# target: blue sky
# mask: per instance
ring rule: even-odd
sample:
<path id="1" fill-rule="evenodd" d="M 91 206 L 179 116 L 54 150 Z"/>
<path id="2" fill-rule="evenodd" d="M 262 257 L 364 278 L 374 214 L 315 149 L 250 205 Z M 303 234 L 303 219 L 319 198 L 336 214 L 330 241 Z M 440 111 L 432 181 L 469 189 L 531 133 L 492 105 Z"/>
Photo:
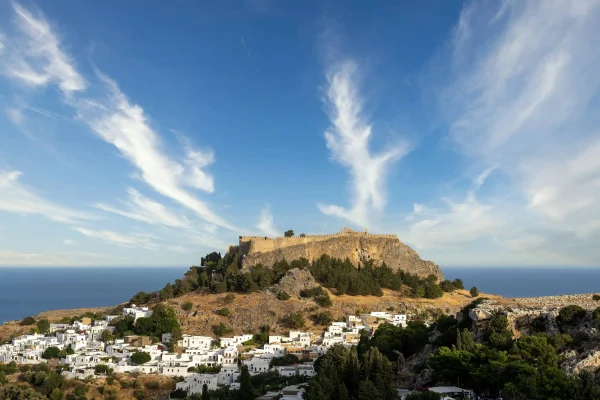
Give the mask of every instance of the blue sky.
<path id="1" fill-rule="evenodd" d="M 271 0 L 248 0 L 225 6 L 222 2 L 84 2 L 57 0 L 50 3 L 8 2 L 0 3 L 0 265 L 191 265 L 210 250 L 225 251 L 241 234 L 280 235 L 288 229 L 309 234 L 337 232 L 344 226 L 397 235 L 421 254 L 443 266 L 460 265 L 600 265 L 600 147 L 598 99 L 600 80 L 600 1 L 558 1 L 376 2 L 278 2 Z"/>

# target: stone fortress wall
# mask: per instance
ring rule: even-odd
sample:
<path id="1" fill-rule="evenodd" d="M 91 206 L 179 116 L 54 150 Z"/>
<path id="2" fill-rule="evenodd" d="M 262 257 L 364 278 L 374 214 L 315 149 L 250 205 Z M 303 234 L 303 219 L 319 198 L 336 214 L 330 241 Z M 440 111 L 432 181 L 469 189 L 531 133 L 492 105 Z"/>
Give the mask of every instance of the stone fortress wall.
<path id="1" fill-rule="evenodd" d="M 368 231 L 364 232 L 356 232 L 348 228 L 343 228 L 341 232 L 332 234 L 320 235 L 307 235 L 303 237 L 298 236 L 290 237 L 279 237 L 273 238 L 258 236 L 240 236 L 239 239 L 241 254 L 252 254 L 260 252 L 267 252 L 281 249 L 292 246 L 303 244 L 311 244 L 335 238 L 351 237 L 356 238 L 363 238 L 367 237 L 370 239 L 382 238 L 399 240 L 396 234 L 369 234 Z"/>
<path id="2" fill-rule="evenodd" d="M 239 246 L 230 246 L 230 254 L 238 254 L 242 268 L 247 268 L 253 265 L 260 264 L 270 267 L 275 262 L 282 259 L 290 261 L 301 258 L 305 258 L 311 261 L 318 259 L 321 255 L 326 254 L 332 257 L 342 259 L 348 259 L 356 266 L 365 261 L 370 260 L 379 265 L 384 262 L 394 270 L 399 269 L 422 276 L 435 275 L 440 279 L 444 278 L 438 266 L 434 262 L 422 260 L 415 251 L 400 241 L 396 234 L 369 234 L 368 231 L 362 232 L 357 232 L 344 227 L 341 232 L 327 235 L 307 235 L 303 237 L 297 236 L 289 238 L 283 237 L 271 238 L 260 236 L 239 236 Z"/>

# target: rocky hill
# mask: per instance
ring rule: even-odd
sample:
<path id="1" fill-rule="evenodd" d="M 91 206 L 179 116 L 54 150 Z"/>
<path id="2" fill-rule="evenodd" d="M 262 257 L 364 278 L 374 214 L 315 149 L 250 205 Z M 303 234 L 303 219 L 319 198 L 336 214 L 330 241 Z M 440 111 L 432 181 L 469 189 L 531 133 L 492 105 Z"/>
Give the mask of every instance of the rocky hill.
<path id="1" fill-rule="evenodd" d="M 422 260 L 414 250 L 400 241 L 396 235 L 384 234 L 373 234 L 366 232 L 355 232 L 345 227 L 340 233 L 328 235 L 303 235 L 296 237 L 284 237 L 274 238 L 251 236 L 240 236 L 239 245 L 230 246 L 228 253 L 233 256 L 238 255 L 244 268 L 258 264 L 269 266 L 282 259 L 289 261 L 305 258 L 311 261 L 318 259 L 321 255 L 325 254 L 335 258 L 344 259 L 348 258 L 354 265 L 370 260 L 374 261 L 375 265 L 380 265 L 384 262 L 394 270 L 400 269 L 410 273 L 425 277 L 431 274 L 435 275 L 440 281 L 444 278 L 439 266 L 430 261 Z"/>

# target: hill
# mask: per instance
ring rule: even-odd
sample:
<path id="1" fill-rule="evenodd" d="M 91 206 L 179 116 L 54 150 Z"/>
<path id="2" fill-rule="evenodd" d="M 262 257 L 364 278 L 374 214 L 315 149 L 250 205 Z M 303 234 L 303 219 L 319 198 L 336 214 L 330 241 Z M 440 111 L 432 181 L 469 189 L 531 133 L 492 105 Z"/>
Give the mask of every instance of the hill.
<path id="1" fill-rule="evenodd" d="M 423 277 L 434 274 L 439 280 L 443 280 L 443 275 L 436 263 L 422 260 L 416 252 L 408 246 L 400 241 L 396 235 L 388 234 L 374 234 L 366 232 L 356 232 L 344 227 L 340 233 L 325 235 L 303 235 L 292 237 L 283 237 L 273 238 L 253 236 L 240 236 L 238 245 L 230 246 L 228 250 L 229 256 L 238 258 L 244 270 L 258 264 L 270 266 L 284 259 L 289 262 L 303 258 L 311 262 L 316 260 L 324 254 L 342 260 L 348 259 L 356 266 L 369 261 L 378 266 L 384 263 L 395 271 L 400 270 Z"/>

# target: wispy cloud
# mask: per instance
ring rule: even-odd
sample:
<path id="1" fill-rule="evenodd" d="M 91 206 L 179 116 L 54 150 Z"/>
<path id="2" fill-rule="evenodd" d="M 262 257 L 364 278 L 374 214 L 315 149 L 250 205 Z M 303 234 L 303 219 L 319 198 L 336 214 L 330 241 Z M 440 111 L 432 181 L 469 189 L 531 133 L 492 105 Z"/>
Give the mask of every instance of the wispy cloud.
<path id="1" fill-rule="evenodd" d="M 125 203 L 127 209 L 123 209 L 102 203 L 98 203 L 94 206 L 100 209 L 140 221 L 152 224 L 162 224 L 167 226 L 183 228 L 189 226 L 189 221 L 170 212 L 165 206 L 146 197 L 133 188 L 129 188 L 127 191 L 129 195 L 129 201 Z"/>
<path id="2" fill-rule="evenodd" d="M 60 41 L 49 24 L 41 13 L 34 14 L 17 3 L 13 3 L 16 18 L 15 21 L 22 35 L 26 38 L 25 43 L 20 43 L 15 46 L 11 46 L 9 50 L 8 61 L 5 65 L 4 73 L 32 86 L 40 86 L 53 82 L 57 83 L 62 92 L 67 94 L 71 92 L 84 90 L 87 84 L 83 78 L 73 66 L 73 62 L 60 47 Z"/>
<path id="3" fill-rule="evenodd" d="M 213 212 L 206 203 L 198 199 L 184 188 L 191 187 L 210 192 L 214 190 L 212 177 L 202 169 L 214 161 L 213 152 L 201 152 L 188 147 L 186 151 L 185 166 L 174 161 L 161 151 L 160 137 L 150 126 L 142 108 L 135 104 L 131 104 L 124 94 L 120 91 L 116 83 L 103 74 L 98 74 L 108 91 L 108 98 L 100 104 L 96 102 L 82 101 L 78 103 L 78 111 L 80 116 L 100 138 L 113 145 L 140 171 L 140 178 L 161 194 L 174 200 L 195 212 L 200 217 L 206 221 L 235 231 L 233 226 Z"/>
<path id="4" fill-rule="evenodd" d="M 84 228 L 73 228 L 78 232 L 88 237 L 99 239 L 109 243 L 125 247 L 136 247 L 151 250 L 157 250 L 160 246 L 157 244 L 150 238 L 144 235 L 136 234 L 125 235 L 109 230 L 96 230 Z"/>
<path id="5" fill-rule="evenodd" d="M 333 126 L 325 132 L 326 142 L 334 160 L 348 168 L 351 175 L 352 193 L 352 207 L 347 209 L 340 206 L 319 204 L 319 209 L 325 214 L 343 218 L 365 228 L 368 224 L 372 213 L 382 211 L 386 203 L 385 188 L 385 182 L 386 174 L 391 164 L 410 152 L 410 145 L 406 142 L 401 142 L 391 146 L 385 151 L 373 154 L 369 147 L 372 131 L 372 125 L 365 121 L 362 115 L 363 100 L 358 92 L 357 83 L 357 66 L 352 61 L 346 61 L 336 66 L 328 74 L 327 104 L 331 107 L 330 118 Z"/>
<path id="6" fill-rule="evenodd" d="M 93 219 L 93 216 L 87 213 L 68 208 L 48 200 L 37 194 L 19 181 L 22 174 L 20 171 L 8 171 L 0 170 L 0 210 L 23 215 L 30 214 L 35 214 L 40 215 L 51 220 L 66 223 L 75 223 L 82 220 Z"/>
<path id="7" fill-rule="evenodd" d="M 451 202 L 417 225 L 440 220 L 450 222 L 460 216 L 454 225 L 456 241 L 495 236 L 500 246 L 512 250 L 518 249 L 518 240 L 553 251 L 560 250 L 564 259 L 577 259 L 584 263 L 598 263 L 600 259 L 594 245 L 600 238 L 600 143 L 597 126 L 598 90 L 600 86 L 600 57 L 596 42 L 589 39 L 600 35 L 600 0 L 579 2 L 559 1 L 540 1 L 468 2 L 465 6 L 454 34 L 451 49 L 454 67 L 440 99 L 445 114 L 449 119 L 451 136 L 465 155 L 478 167 L 485 171 L 476 182 L 485 180 L 491 171 L 497 170 L 507 180 L 503 204 L 498 204 L 483 191 L 478 197 L 482 203 L 469 196 L 461 208 Z M 441 224 L 428 229 L 428 237 L 421 232 L 422 246 L 433 246 L 449 233 Z M 523 231 L 516 239 L 500 224 L 500 218 L 518 221 L 514 226 Z M 421 226 L 414 225 L 411 230 L 418 232 Z"/>
<path id="8" fill-rule="evenodd" d="M 74 108 L 80 120 L 87 124 L 100 138 L 116 147 L 124 158 L 128 160 L 138 171 L 140 178 L 160 194 L 172 199 L 193 211 L 199 217 L 212 224 L 233 230 L 237 228 L 215 213 L 207 203 L 197 198 L 191 189 L 199 189 L 208 193 L 214 192 L 213 176 L 205 170 L 215 160 L 212 150 L 199 151 L 187 142 L 185 146 L 185 155 L 177 162 L 168 154 L 159 134 L 152 128 L 142 107 L 131 102 L 115 82 L 97 70 L 98 88 L 105 91 L 103 97 L 87 96 L 89 84 L 78 71 L 72 60 L 63 50 L 59 39 L 42 12 L 31 12 L 17 3 L 13 3 L 16 24 L 19 30 L 20 37 L 7 41 L 2 73 L 18 81 L 34 86 L 58 85 L 63 95 L 61 101 Z M 171 219 L 170 224 L 179 223 Z"/>
<path id="9" fill-rule="evenodd" d="M 261 211 L 260 217 L 256 227 L 261 233 L 267 236 L 274 237 L 281 236 L 281 232 L 275 227 L 274 223 L 274 219 L 269 207 L 267 207 Z"/>
<path id="10" fill-rule="evenodd" d="M 75 240 L 68 239 L 64 239 L 63 242 L 63 244 L 71 246 L 77 245 L 77 242 L 73 241 Z"/>

